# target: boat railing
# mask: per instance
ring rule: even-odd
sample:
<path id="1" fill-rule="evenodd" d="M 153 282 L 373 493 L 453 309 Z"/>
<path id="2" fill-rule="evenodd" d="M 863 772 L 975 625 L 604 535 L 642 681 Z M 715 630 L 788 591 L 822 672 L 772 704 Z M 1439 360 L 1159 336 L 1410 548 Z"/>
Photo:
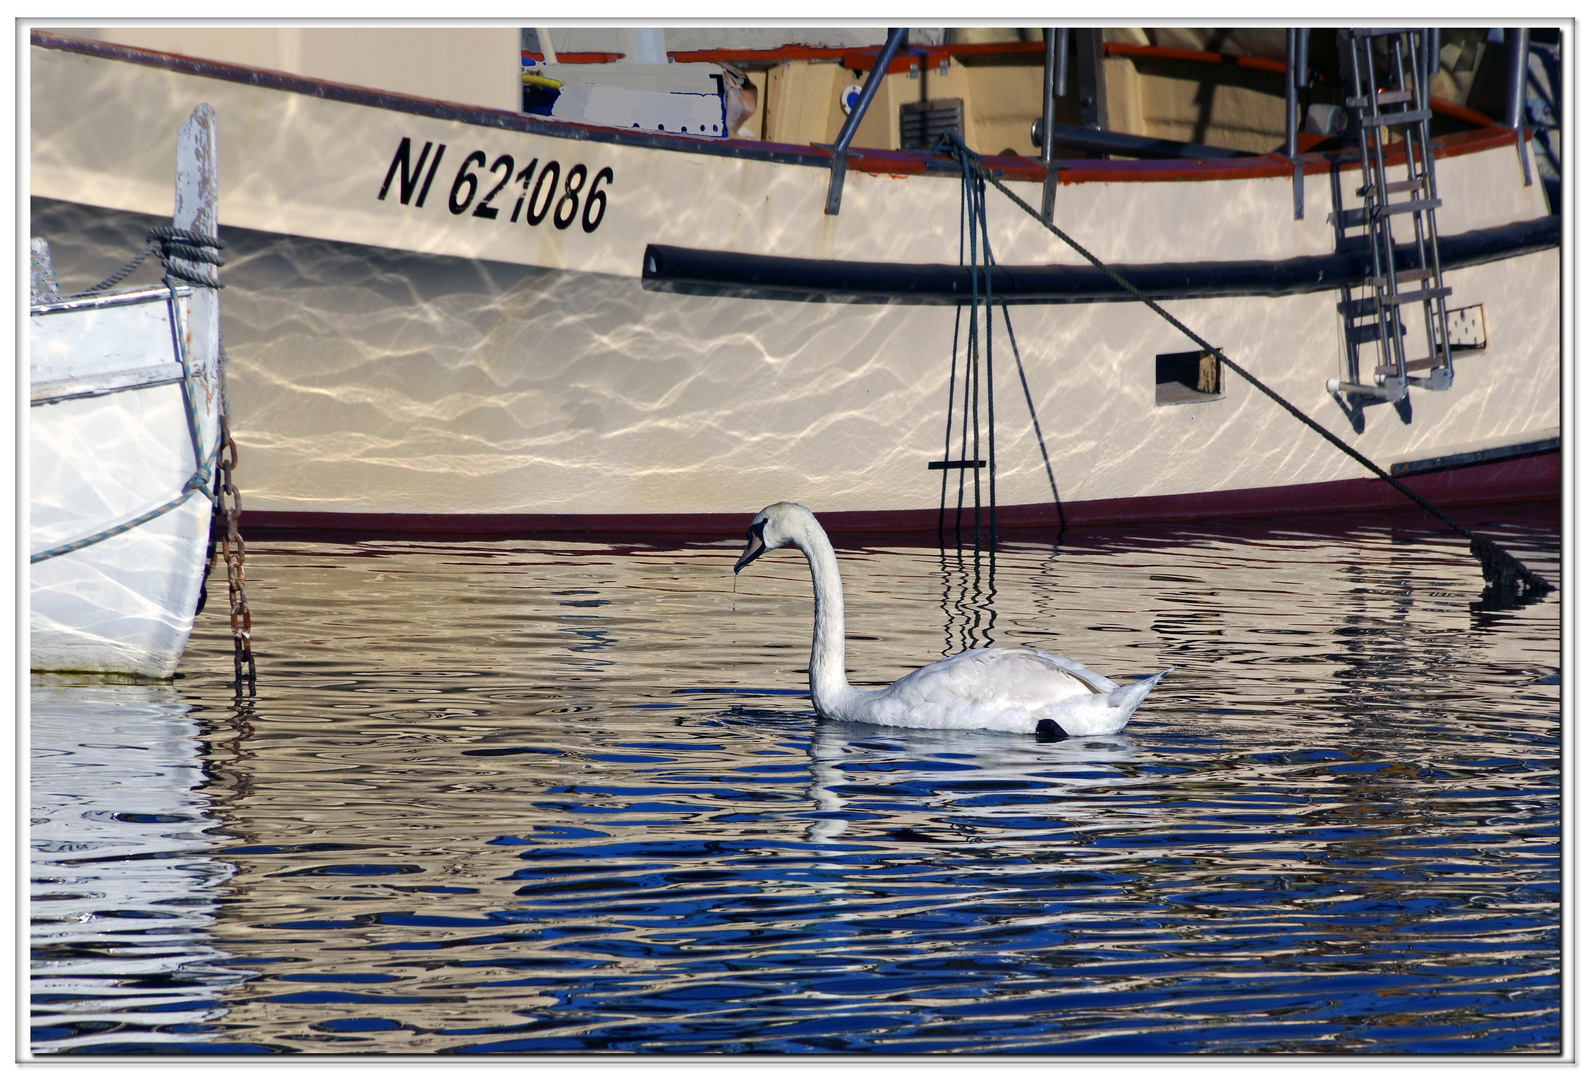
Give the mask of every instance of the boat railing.
<path id="1" fill-rule="evenodd" d="M 85 296 L 75 296 L 30 304 L 29 315 L 46 315 L 136 304 L 165 299 L 171 296 L 185 297 L 191 295 L 191 287 L 181 284 L 160 284 Z"/>

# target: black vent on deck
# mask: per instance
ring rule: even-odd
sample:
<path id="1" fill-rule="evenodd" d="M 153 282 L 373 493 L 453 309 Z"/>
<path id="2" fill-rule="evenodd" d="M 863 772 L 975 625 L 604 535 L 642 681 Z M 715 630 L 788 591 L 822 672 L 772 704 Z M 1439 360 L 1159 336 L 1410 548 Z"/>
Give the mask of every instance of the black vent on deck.
<path id="1" fill-rule="evenodd" d="M 961 98 L 947 98 L 921 102 L 904 103 L 900 108 L 900 148 L 906 150 L 930 150 L 944 132 L 954 132 L 961 140 L 964 134 L 963 113 L 963 102 Z"/>

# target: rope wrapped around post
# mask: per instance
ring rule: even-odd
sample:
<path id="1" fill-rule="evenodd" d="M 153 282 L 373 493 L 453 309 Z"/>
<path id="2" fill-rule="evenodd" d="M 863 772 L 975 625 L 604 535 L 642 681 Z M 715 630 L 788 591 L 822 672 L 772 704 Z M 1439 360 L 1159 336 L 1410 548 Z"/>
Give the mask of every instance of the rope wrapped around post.
<path id="1" fill-rule="evenodd" d="M 219 276 L 203 273 L 174 264 L 175 259 L 195 264 L 208 264 L 220 268 L 226 261 L 215 252 L 227 245 L 218 237 L 192 230 L 163 225 L 150 229 L 146 236 L 146 245 L 128 263 L 107 278 L 86 289 L 70 295 L 69 299 L 81 298 L 108 290 L 127 278 L 152 254 L 158 254 L 168 275 L 181 281 L 217 289 L 225 287 Z"/>

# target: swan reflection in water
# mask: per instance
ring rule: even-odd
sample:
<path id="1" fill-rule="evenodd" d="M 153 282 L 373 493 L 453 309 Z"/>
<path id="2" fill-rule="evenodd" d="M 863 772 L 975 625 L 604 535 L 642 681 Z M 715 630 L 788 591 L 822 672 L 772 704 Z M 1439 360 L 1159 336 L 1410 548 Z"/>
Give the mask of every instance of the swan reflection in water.
<path id="1" fill-rule="evenodd" d="M 1022 827 L 1027 838 L 1038 838 L 1037 823 L 1055 817 L 1060 828 L 1073 831 L 1099 815 L 1103 796 L 1111 789 L 1139 783 L 1133 766 L 1142 756 L 1134 741 L 1122 735 L 1097 736 L 1045 743 L 1004 733 L 891 729 L 869 724 L 818 720 L 809 743 L 811 782 L 808 793 L 816 808 L 805 835 L 811 843 L 837 842 L 856 824 L 855 840 L 887 821 L 896 832 L 912 831 L 915 839 L 964 842 L 974 837 L 997 840 Z"/>

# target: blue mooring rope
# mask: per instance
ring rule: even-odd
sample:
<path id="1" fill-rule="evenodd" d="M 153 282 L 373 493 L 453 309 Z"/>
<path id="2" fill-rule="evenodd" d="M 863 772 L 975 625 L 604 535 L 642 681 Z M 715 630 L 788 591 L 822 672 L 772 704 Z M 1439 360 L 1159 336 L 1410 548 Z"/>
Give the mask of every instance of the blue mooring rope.
<path id="1" fill-rule="evenodd" d="M 970 248 L 970 305 L 971 313 L 969 353 L 978 353 L 980 308 L 984 301 L 986 338 L 985 352 L 987 423 L 987 541 L 994 546 L 996 539 L 994 372 L 992 311 L 993 303 L 992 277 L 994 265 L 987 226 L 985 179 L 966 157 L 961 157 L 951 148 L 957 145 L 955 136 L 946 135 L 942 141 L 962 167 L 963 184 L 960 231 L 967 225 Z M 975 457 L 981 452 L 980 439 L 979 361 L 971 356 L 966 380 L 965 433 L 973 430 Z M 980 470 L 976 468 L 973 477 L 975 501 L 975 544 L 977 551 L 982 545 Z M 957 508 L 958 520 L 962 519 L 963 485 L 960 479 Z M 950 441 L 952 388 L 950 384 L 948 435 Z M 944 474 L 942 502 L 945 506 L 946 478 Z M 956 348 L 955 344 L 954 373 L 956 379 Z M 969 394 L 972 381 L 975 393 Z"/>
<path id="2" fill-rule="evenodd" d="M 1494 542 L 1460 524 L 1306 414 L 1197 334 L 1136 286 L 1050 222 L 1003 183 L 954 133 L 946 132 L 937 144 L 968 171 L 986 180 L 1021 209 L 1138 300 L 1298 420 L 1421 508 L 1470 541 L 1470 553 L 1480 562 L 1489 593 L 1496 597 L 1535 599 L 1555 589 L 1547 581 Z"/>

